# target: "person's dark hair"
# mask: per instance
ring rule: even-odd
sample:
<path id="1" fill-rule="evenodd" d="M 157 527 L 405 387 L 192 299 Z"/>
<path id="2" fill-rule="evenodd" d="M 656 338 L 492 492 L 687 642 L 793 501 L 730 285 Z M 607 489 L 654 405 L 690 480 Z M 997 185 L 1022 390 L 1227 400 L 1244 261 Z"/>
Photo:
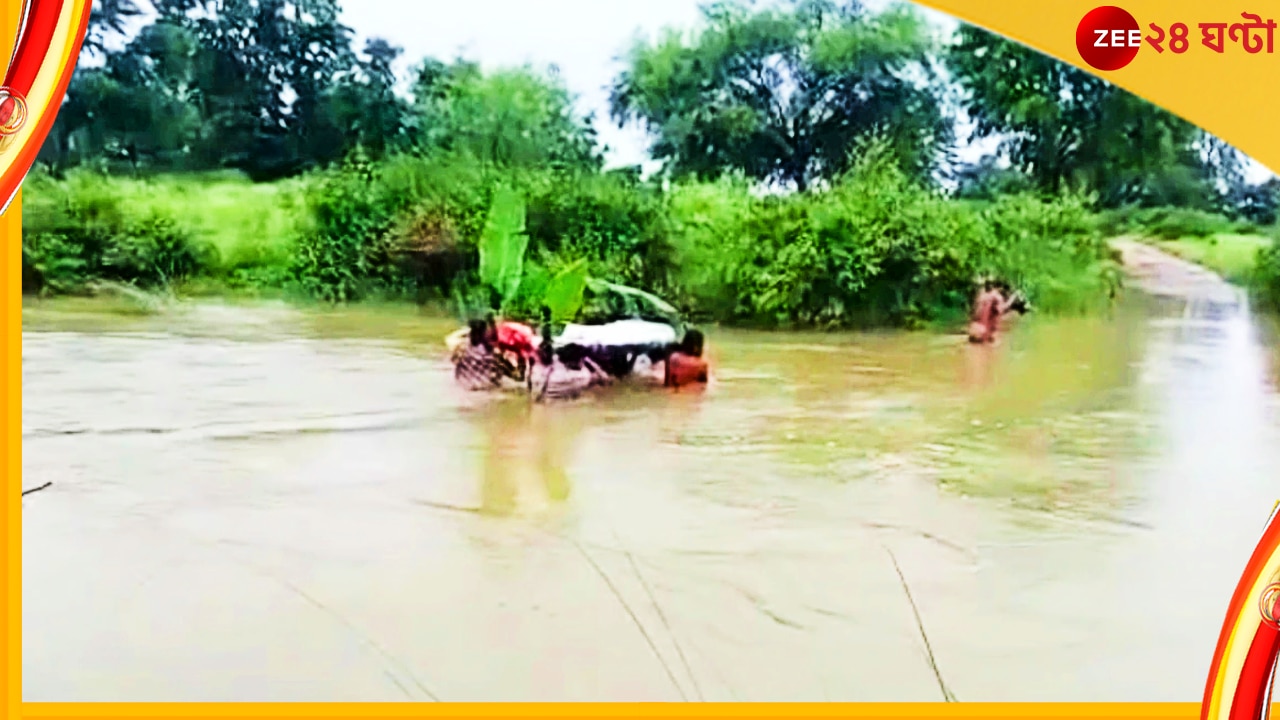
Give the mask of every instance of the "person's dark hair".
<path id="1" fill-rule="evenodd" d="M 470 343 L 474 346 L 482 346 L 487 345 L 487 335 L 488 329 L 485 322 L 480 320 L 473 320 L 469 322 L 470 334 Z"/>
<path id="2" fill-rule="evenodd" d="M 493 312 L 489 312 L 486 316 L 484 324 L 486 329 L 488 344 L 497 346 L 499 338 L 496 317 Z"/>
<path id="3" fill-rule="evenodd" d="M 681 352 L 694 357 L 701 357 L 704 346 L 704 336 L 698 329 L 689 329 L 686 332 L 680 346 Z"/>
<path id="4" fill-rule="evenodd" d="M 560 349 L 557 354 L 565 367 L 575 370 L 581 369 L 583 360 L 587 357 L 587 353 L 586 349 L 579 345 L 571 344 Z"/>
<path id="5" fill-rule="evenodd" d="M 992 279 L 986 279 L 983 283 L 982 287 L 987 291 L 993 290 L 996 286 L 996 282 Z"/>
<path id="6" fill-rule="evenodd" d="M 554 358 L 554 350 L 550 308 L 546 306 L 542 306 L 540 313 L 542 320 L 540 331 L 541 338 L 541 342 L 537 350 L 538 358 L 543 365 L 551 365 Z"/>

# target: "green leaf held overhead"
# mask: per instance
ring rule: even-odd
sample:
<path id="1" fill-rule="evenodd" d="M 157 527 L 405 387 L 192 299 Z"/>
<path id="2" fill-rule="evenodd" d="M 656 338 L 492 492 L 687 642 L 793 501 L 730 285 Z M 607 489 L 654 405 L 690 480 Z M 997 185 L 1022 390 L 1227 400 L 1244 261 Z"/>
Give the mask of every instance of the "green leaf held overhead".
<path id="1" fill-rule="evenodd" d="M 584 302 L 584 294 L 588 280 L 586 260 L 579 260 L 563 270 L 552 279 L 545 293 L 544 302 L 551 311 L 553 321 L 559 323 L 571 322 L 576 317 Z"/>
<path id="2" fill-rule="evenodd" d="M 528 243 L 528 237 L 525 233 L 525 203 L 523 197 L 509 188 L 503 187 L 496 191 L 479 244 L 481 282 L 498 292 L 504 305 L 513 298 L 520 284 L 523 272 L 523 262 Z"/>

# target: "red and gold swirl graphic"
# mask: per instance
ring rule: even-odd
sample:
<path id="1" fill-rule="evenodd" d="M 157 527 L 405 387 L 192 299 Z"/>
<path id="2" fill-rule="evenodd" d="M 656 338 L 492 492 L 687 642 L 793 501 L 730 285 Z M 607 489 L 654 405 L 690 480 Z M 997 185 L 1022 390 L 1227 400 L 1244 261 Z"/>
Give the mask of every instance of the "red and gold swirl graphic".
<path id="1" fill-rule="evenodd" d="M 54 121 L 77 61 L 88 24 L 91 0 L 26 0 L 20 10 L 17 36 L 13 54 L 0 85 L 0 213 L 7 209 L 35 159 Z"/>
<path id="2" fill-rule="evenodd" d="M 1201 720 L 1262 720 L 1269 717 L 1271 694 L 1280 642 L 1279 608 L 1280 596 L 1280 511 L 1278 502 L 1233 594 L 1213 659 L 1201 711 Z"/>

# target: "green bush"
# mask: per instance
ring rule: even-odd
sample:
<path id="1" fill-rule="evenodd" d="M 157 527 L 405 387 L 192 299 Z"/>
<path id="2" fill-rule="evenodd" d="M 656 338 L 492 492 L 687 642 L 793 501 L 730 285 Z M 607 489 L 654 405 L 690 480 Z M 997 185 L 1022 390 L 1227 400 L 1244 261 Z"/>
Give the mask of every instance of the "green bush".
<path id="1" fill-rule="evenodd" d="M 213 245 L 199 240 L 175 218 L 156 211 L 141 217 L 125 193 L 110 179 L 90 174 L 77 174 L 64 183 L 54 183 L 40 176 L 33 184 L 32 201 L 24 201 L 23 292 L 55 293 L 76 291 L 92 280 L 111 280 L 147 287 L 161 287 L 175 281 L 216 270 L 219 253 Z"/>
<path id="2" fill-rule="evenodd" d="M 1101 229 L 1109 235 L 1135 234 L 1154 239 L 1173 240 L 1187 238 L 1205 238 L 1217 234 L 1254 232 L 1257 228 L 1251 223 L 1233 221 L 1221 215 L 1191 208 L 1171 207 L 1139 208 L 1127 207 L 1103 213 Z"/>
<path id="3" fill-rule="evenodd" d="M 309 187 L 306 200 L 310 224 L 297 243 L 294 273 L 305 289 L 317 297 L 332 300 L 355 300 L 376 288 L 384 292 L 447 295 L 451 279 L 474 285 L 478 242 L 496 186 L 508 184 L 525 198 L 530 261 L 549 268 L 570 259 L 587 258 L 594 277 L 657 288 L 665 283 L 671 267 L 662 232 L 663 209 L 659 193 L 624 175 L 547 170 L 485 170 L 472 161 L 447 155 L 433 156 L 402 155 L 375 166 L 356 160 L 318 176 Z"/>
<path id="4" fill-rule="evenodd" d="M 309 187 L 305 201 L 312 224 L 295 242 L 291 270 L 303 289 L 319 299 L 334 302 L 358 300 L 368 292 L 376 276 L 388 269 L 376 267 L 381 248 L 377 241 L 391 229 L 394 217 L 378 195 L 374 168 L 357 159 L 338 169 L 325 173 Z"/>
<path id="5" fill-rule="evenodd" d="M 86 274 L 86 263 L 81 256 L 81 248 L 67 240 L 64 236 L 51 233 L 23 233 L 22 244 L 22 285 L 24 293 L 47 295 L 73 293 L 83 287 L 88 278 Z"/>
<path id="6" fill-rule="evenodd" d="M 114 237 L 104 250 L 102 260 L 103 273 L 107 278 L 131 283 L 146 287 L 159 287 L 206 272 L 217 265 L 216 249 L 212 245 L 195 241 L 189 232 L 178 225 L 173 219 L 155 215 L 129 226 L 124 233 Z"/>
<path id="7" fill-rule="evenodd" d="M 1273 243 L 1263 247 L 1258 250 L 1256 263 L 1252 273 L 1252 283 L 1258 303 L 1266 309 L 1273 311 L 1280 311 L 1280 243 Z"/>
<path id="8" fill-rule="evenodd" d="M 670 248 L 667 297 L 692 317 L 732 320 L 749 314 L 750 308 L 743 291 L 749 277 L 768 262 L 750 228 L 752 216 L 760 212 L 760 203 L 752 197 L 747 182 L 740 177 L 727 177 L 719 181 L 707 183 L 686 183 L 675 186 L 667 196 L 664 207 Z"/>
<path id="9" fill-rule="evenodd" d="M 994 203 L 954 202 L 910 181 L 877 145 L 868 146 L 852 170 L 828 191 L 763 199 L 753 197 L 744 182 L 731 180 L 678 188 L 669 202 L 677 282 L 676 297 L 687 310 L 721 319 L 769 324 L 814 325 L 919 324 L 966 310 L 977 278 L 996 275 L 1010 279 L 1036 304 L 1051 310 L 1068 310 L 1081 304 L 1070 301 L 1083 293 L 1106 299 L 1118 276 L 1092 220 L 1087 199 L 1073 196 L 1048 203 L 1028 195 L 1005 197 Z"/>
<path id="10" fill-rule="evenodd" d="M 551 173 L 529 187 L 528 210 L 528 231 L 534 256 L 548 261 L 551 256 L 587 259 L 593 276 L 620 283 L 660 288 L 666 281 L 671 269 L 663 226 L 662 199 L 655 189 L 619 174 L 596 175 L 579 172 Z"/>
<path id="11" fill-rule="evenodd" d="M 373 293 L 396 295 L 420 293 L 429 286 L 443 294 L 454 278 L 473 269 L 476 241 L 483 226 L 485 208 L 493 189 L 486 175 L 468 164 L 404 155 L 375 166 L 356 156 L 341 166 L 317 175 L 306 189 L 305 202 L 309 223 L 293 244 L 291 272 L 304 291 L 326 301 L 354 301 Z"/>
<path id="12" fill-rule="evenodd" d="M 666 189 L 628 174 L 542 169 L 500 170 L 447 154 L 395 156 L 375 164 L 357 155 L 336 167 L 290 182 L 256 186 L 236 177 L 213 180 L 179 177 L 128 180 L 76 173 L 63 182 L 33 176 L 25 214 L 24 289 L 33 292 L 71 292 L 95 278 L 158 286 L 184 278 L 183 287 L 295 287 L 319 299 L 338 302 L 374 297 L 450 298 L 468 307 L 489 302 L 479 277 L 479 243 L 497 186 L 508 185 L 524 199 L 528 242 L 522 283 L 506 303 L 513 314 L 533 317 L 563 271 L 583 260 L 588 276 L 663 295 L 696 320 L 775 326 L 917 325 L 965 313 L 977 278 L 996 274 L 1009 279 L 1043 310 L 1070 313 L 1108 299 L 1119 280 L 1086 197 L 1068 196 L 1047 201 L 1030 195 L 1003 195 L 992 201 L 955 201 L 913 181 L 898 169 L 883 144 L 869 143 L 851 170 L 824 190 L 763 196 L 741 177 L 679 182 Z M 1204 215 L 1160 210 L 1111 213 L 1101 225 L 1142 222 L 1165 226 L 1204 220 Z"/>
<path id="13" fill-rule="evenodd" d="M 999 238 L 1004 232 L 1001 275 L 1008 278 L 1042 310 L 1057 313 L 1075 313 L 1090 310 L 1114 296 L 1121 284 L 1121 269 L 1097 227 L 1096 218 L 1090 213 L 1088 200 L 1078 195 L 1067 195 L 1053 202 L 1043 202 L 1029 198 L 1005 198 L 988 212 L 988 220 Z"/>

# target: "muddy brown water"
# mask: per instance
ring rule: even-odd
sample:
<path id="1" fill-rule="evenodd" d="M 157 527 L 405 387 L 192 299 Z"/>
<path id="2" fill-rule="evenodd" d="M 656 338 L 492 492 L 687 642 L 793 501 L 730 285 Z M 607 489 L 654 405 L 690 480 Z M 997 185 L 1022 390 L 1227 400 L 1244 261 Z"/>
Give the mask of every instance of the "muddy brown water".
<path id="1" fill-rule="evenodd" d="M 453 387 L 441 340 L 455 324 L 405 308 L 298 309 L 274 304 L 183 304 L 149 316 L 129 316 L 99 301 L 30 302 L 23 310 L 23 485 L 54 484 L 23 499 L 23 692 L 25 701 L 783 700 L 826 701 L 1199 700 L 1229 595 L 1280 491 L 1280 422 L 1274 332 L 1241 310 L 1174 300 L 1132 300 L 1104 319 L 1027 318 L 989 349 L 940 333 L 775 334 L 709 329 L 715 380 L 705 392 L 676 394 L 626 387 L 574 403 L 532 407 L 525 398 L 470 395 Z"/>

